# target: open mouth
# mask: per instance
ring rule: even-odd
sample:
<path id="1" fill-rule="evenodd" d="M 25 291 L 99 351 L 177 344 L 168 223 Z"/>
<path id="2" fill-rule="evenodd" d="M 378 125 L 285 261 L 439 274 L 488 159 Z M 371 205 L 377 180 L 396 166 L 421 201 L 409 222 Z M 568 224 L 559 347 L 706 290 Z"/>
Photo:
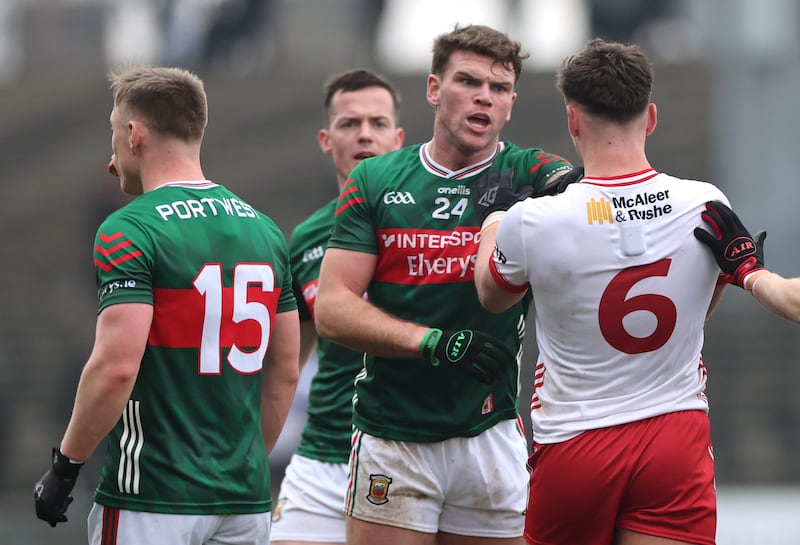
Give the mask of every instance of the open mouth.
<path id="1" fill-rule="evenodd" d="M 359 161 L 370 157 L 373 157 L 377 154 L 370 152 L 360 152 L 354 156 L 355 159 Z"/>
<path id="2" fill-rule="evenodd" d="M 114 164 L 113 160 L 109 162 L 108 166 L 108 170 L 112 175 L 117 176 L 118 176 L 118 172 L 115 165 Z"/>
<path id="3" fill-rule="evenodd" d="M 490 125 L 491 120 L 487 115 L 483 114 L 473 114 L 467 118 L 468 123 L 472 126 L 476 128 L 484 129 Z"/>

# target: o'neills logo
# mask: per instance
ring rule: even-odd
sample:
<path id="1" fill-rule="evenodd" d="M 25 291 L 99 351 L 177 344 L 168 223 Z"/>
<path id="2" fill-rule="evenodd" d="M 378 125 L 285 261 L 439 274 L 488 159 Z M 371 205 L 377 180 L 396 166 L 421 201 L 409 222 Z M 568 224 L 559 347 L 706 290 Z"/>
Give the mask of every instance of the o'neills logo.
<path id="1" fill-rule="evenodd" d="M 437 284 L 457 282 L 472 282 L 474 275 L 474 264 L 480 238 L 479 227 L 462 227 L 452 230 L 387 229 L 378 231 L 379 255 L 374 280 L 399 284 Z"/>
<path id="2" fill-rule="evenodd" d="M 366 496 L 368 501 L 376 505 L 381 505 L 386 503 L 389 501 L 388 496 L 389 487 L 392 481 L 391 477 L 381 474 L 369 474 L 370 481 L 369 494 Z"/>

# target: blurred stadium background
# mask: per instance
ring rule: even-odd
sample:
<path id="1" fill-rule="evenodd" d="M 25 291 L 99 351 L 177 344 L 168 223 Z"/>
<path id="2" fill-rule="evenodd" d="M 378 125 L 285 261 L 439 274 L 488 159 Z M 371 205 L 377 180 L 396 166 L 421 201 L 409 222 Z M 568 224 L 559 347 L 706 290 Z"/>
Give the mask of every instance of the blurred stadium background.
<path id="1" fill-rule="evenodd" d="M 791 0 L 438 0 L 3 0 L 0 7 L 0 217 L 3 264 L 0 273 L 4 304 L 0 308 L 0 544 L 85 544 L 86 519 L 102 451 L 88 463 L 77 486 L 68 524 L 52 529 L 34 517 L 31 487 L 47 467 L 50 448 L 58 442 L 68 419 L 78 376 L 91 347 L 96 309 L 90 245 L 100 218 L 126 201 L 106 169 L 110 152 L 108 120 L 111 104 L 105 75 L 107 67 L 133 61 L 187 66 L 205 78 L 210 104 L 210 121 L 204 149 L 205 174 L 228 186 L 273 217 L 286 232 L 335 193 L 329 158 L 320 153 L 315 139 L 322 120 L 321 87 L 328 74 L 359 66 L 376 69 L 396 82 L 403 96 L 402 119 L 409 144 L 429 138 L 432 118 L 424 96 L 432 37 L 457 23 L 485 23 L 506 30 L 532 53 L 519 85 L 519 97 L 504 138 L 521 145 L 540 146 L 577 160 L 563 121 L 563 106 L 552 82 L 555 65 L 594 35 L 641 44 L 657 66 L 655 99 L 660 111 L 659 125 L 647 148 L 655 168 L 678 176 L 712 181 L 723 189 L 750 228 L 767 228 L 766 253 L 769 267 L 788 276 L 799 275 L 800 191 L 794 172 L 800 79 L 800 4 Z M 800 368 L 800 328 L 766 313 L 741 291 L 731 289 L 708 325 L 705 351 L 720 503 L 719 545 L 800 543 Z M 272 460 L 276 486 L 302 427 L 311 366 L 304 374 L 293 412 Z M 521 411 L 526 419 L 532 365 L 525 365 Z M 532 334 L 527 353 L 535 352 Z"/>

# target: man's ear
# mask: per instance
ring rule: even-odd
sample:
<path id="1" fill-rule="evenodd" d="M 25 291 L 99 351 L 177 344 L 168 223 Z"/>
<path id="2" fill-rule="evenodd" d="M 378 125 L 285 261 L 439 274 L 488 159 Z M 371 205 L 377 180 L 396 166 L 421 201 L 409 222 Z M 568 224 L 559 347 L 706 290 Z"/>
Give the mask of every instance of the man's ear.
<path id="1" fill-rule="evenodd" d="M 330 137 L 329 133 L 327 129 L 320 129 L 318 133 L 318 141 L 321 151 L 326 154 L 331 154 L 332 150 L 330 144 Z"/>
<path id="2" fill-rule="evenodd" d="M 579 135 L 580 129 L 579 117 L 577 109 L 573 106 L 567 103 L 566 108 L 566 112 L 568 128 L 570 136 L 574 137 Z"/>
<path id="3" fill-rule="evenodd" d="M 434 74 L 429 74 L 427 81 L 427 101 L 432 107 L 437 108 L 439 105 L 439 94 L 441 87 L 441 82 L 438 75 Z"/>
<path id="4" fill-rule="evenodd" d="M 129 139 L 129 147 L 133 153 L 138 153 L 142 145 L 147 133 L 147 129 L 145 125 L 138 121 L 132 120 L 128 122 Z"/>
<path id="5" fill-rule="evenodd" d="M 648 104 L 647 118 L 647 122 L 646 135 L 648 136 L 652 134 L 656 127 L 657 123 L 657 106 L 653 103 Z"/>

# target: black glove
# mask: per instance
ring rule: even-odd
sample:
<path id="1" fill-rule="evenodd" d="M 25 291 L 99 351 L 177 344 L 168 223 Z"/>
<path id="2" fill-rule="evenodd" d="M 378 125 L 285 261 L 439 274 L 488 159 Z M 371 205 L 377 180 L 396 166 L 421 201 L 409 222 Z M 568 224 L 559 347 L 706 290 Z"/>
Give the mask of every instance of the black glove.
<path id="1" fill-rule="evenodd" d="M 432 328 L 427 332 L 420 345 L 423 357 L 435 366 L 445 363 L 458 371 L 468 374 L 477 380 L 486 384 L 490 384 L 496 380 L 503 377 L 505 370 L 516 364 L 516 358 L 513 352 L 499 339 L 475 330 L 463 330 L 457 331 Z"/>
<path id="2" fill-rule="evenodd" d="M 52 466 L 36 484 L 34 490 L 34 495 L 36 514 L 38 518 L 47 522 L 54 528 L 58 522 L 67 522 L 65 514 L 69 505 L 74 499 L 69 495 L 74 486 L 83 463 L 73 463 L 55 447 L 53 453 Z"/>
<path id="3" fill-rule="evenodd" d="M 534 197 L 556 195 L 561 193 L 571 184 L 578 181 L 584 177 L 584 166 L 576 166 L 571 170 L 560 176 L 554 179 L 550 179 L 543 187 L 534 193 Z"/>
<path id="4" fill-rule="evenodd" d="M 706 202 L 706 211 L 701 213 L 701 218 L 712 228 L 712 234 L 700 227 L 694 229 L 695 237 L 710 248 L 727 282 L 732 283 L 744 288 L 744 280 L 750 273 L 764 269 L 764 241 L 766 237 L 766 231 L 759 231 L 754 238 L 742 224 L 738 217 L 729 207 L 718 201 Z"/>
<path id="5" fill-rule="evenodd" d="M 501 175 L 498 169 L 490 169 L 479 179 L 476 189 L 473 193 L 473 199 L 474 205 L 480 216 L 481 225 L 491 212 L 508 210 L 512 205 L 531 196 L 534 192 L 530 186 L 518 193 L 513 191 L 513 178 L 514 172 L 513 168 L 508 168 Z"/>

